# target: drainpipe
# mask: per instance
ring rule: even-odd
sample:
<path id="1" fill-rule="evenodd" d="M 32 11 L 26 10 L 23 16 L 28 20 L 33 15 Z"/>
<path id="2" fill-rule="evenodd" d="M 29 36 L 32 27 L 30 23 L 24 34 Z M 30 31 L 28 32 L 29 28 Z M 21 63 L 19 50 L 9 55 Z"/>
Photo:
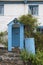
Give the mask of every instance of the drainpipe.
<path id="1" fill-rule="evenodd" d="M 27 2 L 27 0 L 24 0 L 24 4 L 28 3 Z"/>
<path id="2" fill-rule="evenodd" d="M 24 0 L 24 14 L 26 14 L 26 8 L 27 0 Z"/>

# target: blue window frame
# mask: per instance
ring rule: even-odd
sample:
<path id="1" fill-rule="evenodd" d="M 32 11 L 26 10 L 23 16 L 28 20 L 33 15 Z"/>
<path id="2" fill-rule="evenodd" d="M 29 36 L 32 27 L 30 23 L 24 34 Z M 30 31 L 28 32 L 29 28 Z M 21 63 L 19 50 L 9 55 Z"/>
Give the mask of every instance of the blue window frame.
<path id="1" fill-rule="evenodd" d="M 32 15 L 38 15 L 38 5 L 29 5 L 29 8 Z"/>
<path id="2" fill-rule="evenodd" d="M 0 5 L 0 16 L 3 15 L 4 15 L 4 5 Z"/>

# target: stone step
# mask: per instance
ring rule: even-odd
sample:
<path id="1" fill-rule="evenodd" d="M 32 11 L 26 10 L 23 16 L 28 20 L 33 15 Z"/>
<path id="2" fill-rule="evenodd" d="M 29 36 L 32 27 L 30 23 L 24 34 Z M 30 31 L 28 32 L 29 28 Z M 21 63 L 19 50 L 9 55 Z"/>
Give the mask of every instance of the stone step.
<path id="1" fill-rule="evenodd" d="M 20 53 L 20 49 L 18 48 L 14 48 L 13 47 L 12 52 L 15 52 Z"/>
<path id="2" fill-rule="evenodd" d="M 9 64 L 9 63 L 13 65 L 13 64 L 16 65 L 14 64 L 19 65 L 24 65 L 22 60 L 16 60 L 18 61 L 14 60 L 16 61 L 1 61 L 0 64 L 3 64 L 1 63 L 6 64 L 6 63 Z"/>
<path id="3" fill-rule="evenodd" d="M 9 58 L 5 57 L 7 58 L 4 57 L 4 60 L 1 56 L 0 58 L 0 62 L 5 63 L 9 63 L 13 64 L 14 62 L 14 65 L 16 64 L 17 65 L 23 65 L 23 61 L 18 57 L 11 58 L 7 57 Z"/>
<path id="4" fill-rule="evenodd" d="M 18 48 L 14 48 L 12 52 L 8 52 L 8 51 L 3 54 L 4 55 L 0 55 L 0 65 L 24 65 L 22 60 L 20 56 L 20 50 Z"/>

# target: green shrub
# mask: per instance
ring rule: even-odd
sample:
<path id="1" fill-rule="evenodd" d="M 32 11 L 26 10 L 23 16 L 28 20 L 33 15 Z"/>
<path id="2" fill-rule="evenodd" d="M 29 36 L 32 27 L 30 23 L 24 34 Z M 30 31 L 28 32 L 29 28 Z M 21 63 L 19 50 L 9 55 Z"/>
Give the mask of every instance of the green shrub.
<path id="1" fill-rule="evenodd" d="M 8 40 L 6 36 L 7 36 L 7 31 L 3 31 L 5 32 L 0 32 L 0 43 L 5 45 L 5 47 L 8 47 Z"/>
<path id="2" fill-rule="evenodd" d="M 43 34 L 42 34 L 38 32 L 34 33 L 33 35 L 35 39 L 35 44 L 36 50 L 39 49 L 40 51 L 43 50 Z"/>
<path id="3" fill-rule="evenodd" d="M 27 61 L 29 56 L 27 51 L 25 50 L 21 50 L 21 54 L 20 55 L 22 59 L 22 60 Z"/>
<path id="4" fill-rule="evenodd" d="M 43 65 L 43 52 L 38 50 L 36 54 L 36 55 L 35 59 L 36 65 Z"/>
<path id="5" fill-rule="evenodd" d="M 41 50 L 41 52 L 38 50 L 35 55 L 27 53 L 28 52 L 24 50 L 22 51 L 21 52 L 21 56 L 22 60 L 26 63 L 23 65 L 43 65 L 43 52 Z"/>
<path id="6" fill-rule="evenodd" d="M 7 49 L 8 45 L 8 40 L 4 41 L 1 43 L 4 44 Z"/>

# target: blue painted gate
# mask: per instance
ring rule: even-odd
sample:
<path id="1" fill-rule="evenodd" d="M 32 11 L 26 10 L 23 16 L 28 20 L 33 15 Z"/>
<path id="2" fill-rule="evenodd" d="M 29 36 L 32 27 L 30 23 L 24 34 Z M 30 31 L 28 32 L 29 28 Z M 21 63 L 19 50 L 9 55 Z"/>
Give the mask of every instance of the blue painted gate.
<path id="1" fill-rule="evenodd" d="M 14 27 L 12 30 L 12 36 L 13 34 L 12 39 L 12 46 L 15 47 L 19 47 L 20 45 L 20 28 L 18 27 Z"/>

